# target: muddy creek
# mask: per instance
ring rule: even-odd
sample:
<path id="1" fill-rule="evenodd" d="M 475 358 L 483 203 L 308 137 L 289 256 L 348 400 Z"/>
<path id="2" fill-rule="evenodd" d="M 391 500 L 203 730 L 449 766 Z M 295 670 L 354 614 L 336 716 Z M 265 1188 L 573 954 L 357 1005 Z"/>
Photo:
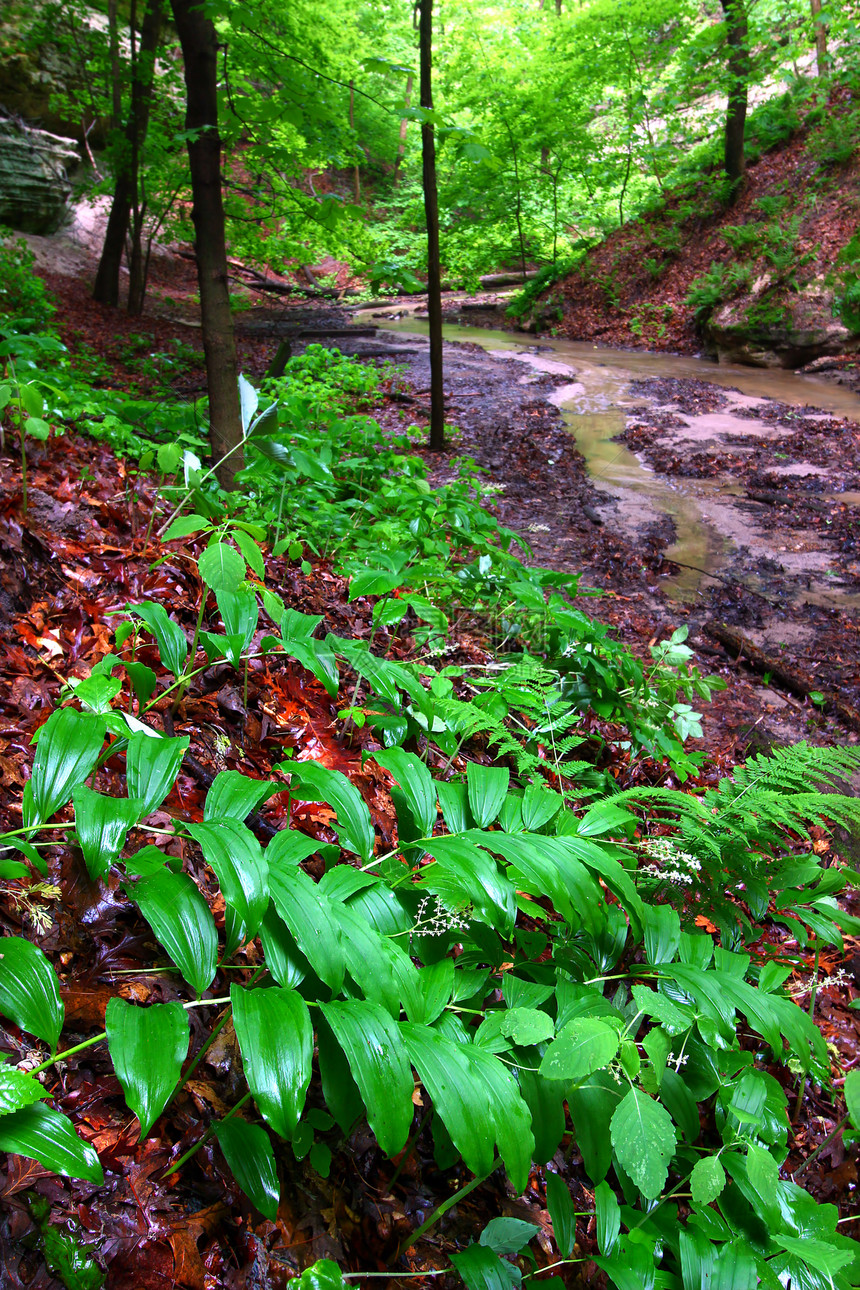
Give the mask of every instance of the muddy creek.
<path id="1" fill-rule="evenodd" d="M 559 386 L 546 397 L 559 408 L 585 459 L 593 483 L 614 507 L 612 521 L 631 534 L 660 515 L 669 515 L 675 526 L 675 542 L 664 551 L 668 559 L 687 565 L 665 586 L 670 595 L 686 601 L 695 596 L 704 575 L 730 569 L 743 555 L 747 585 L 766 588 L 768 580 L 757 577 L 752 566 L 776 558 L 784 571 L 801 579 L 797 593 L 806 603 L 845 608 L 860 606 L 853 578 L 844 583 L 831 568 L 831 552 L 810 541 L 791 541 L 786 535 L 759 527 L 748 507 L 738 505 L 745 488 L 728 470 L 705 478 L 657 472 L 642 455 L 615 441 L 624 431 L 631 411 L 649 403 L 658 412 L 670 415 L 669 427 L 656 442 L 682 455 L 720 451 L 741 459 L 759 444 L 784 435 L 765 414 L 773 401 L 804 411 L 805 421 L 838 417 L 860 423 L 860 397 L 845 388 L 787 371 L 716 364 L 692 357 L 603 349 L 590 344 L 547 338 L 531 342 L 502 331 L 445 324 L 445 340 L 476 343 L 491 354 L 516 359 L 533 370 L 557 377 Z M 718 410 L 690 414 L 673 405 L 630 390 L 631 382 L 651 379 L 707 382 L 726 392 Z M 803 461 L 771 466 L 771 474 L 809 488 L 811 482 L 821 500 L 837 496 L 846 506 L 857 507 L 860 493 L 845 490 L 845 481 L 829 478 L 830 470 Z M 385 318 L 375 311 L 371 318 L 381 329 L 426 336 L 427 320 L 408 316 Z"/>

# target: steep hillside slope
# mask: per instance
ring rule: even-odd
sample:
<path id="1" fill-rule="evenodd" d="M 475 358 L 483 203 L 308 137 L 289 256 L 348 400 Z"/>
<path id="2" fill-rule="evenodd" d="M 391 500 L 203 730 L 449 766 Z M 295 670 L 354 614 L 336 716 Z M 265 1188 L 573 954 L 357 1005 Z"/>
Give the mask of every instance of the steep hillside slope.
<path id="1" fill-rule="evenodd" d="M 788 96 L 766 105 L 753 116 L 748 133 L 748 174 L 734 202 L 727 203 L 724 178 L 718 168 L 692 170 L 690 179 L 584 256 L 565 278 L 519 306 L 521 326 L 576 339 L 592 339 L 606 344 L 688 352 L 703 350 L 724 360 L 795 368 L 826 355 L 852 353 L 860 344 L 860 190 L 860 83 L 833 87 L 826 102 L 809 102 L 801 109 Z"/>

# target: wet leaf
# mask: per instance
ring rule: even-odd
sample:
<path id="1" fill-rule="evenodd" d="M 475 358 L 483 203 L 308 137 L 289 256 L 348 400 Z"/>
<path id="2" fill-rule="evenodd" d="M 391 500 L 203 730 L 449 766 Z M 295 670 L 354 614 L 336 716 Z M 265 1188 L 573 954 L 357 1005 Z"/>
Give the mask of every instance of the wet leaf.
<path id="1" fill-rule="evenodd" d="M 0 1118 L 0 1150 L 19 1154 L 36 1160 L 47 1169 L 68 1177 L 82 1179 L 101 1187 L 104 1180 L 102 1168 L 95 1151 L 77 1135 L 70 1120 L 59 1112 L 41 1102 L 37 1102 Z"/>
<path id="2" fill-rule="evenodd" d="M 244 559 L 232 546 L 216 541 L 201 553 L 198 563 L 200 575 L 206 585 L 216 592 L 234 592 L 237 586 L 244 581 L 246 565 Z"/>
<path id="3" fill-rule="evenodd" d="M 27 824 L 45 821 L 70 800 L 74 788 L 84 783 L 91 772 L 101 751 L 104 740 L 106 725 L 104 717 L 64 708 L 55 712 L 40 729 L 30 782 L 34 819 L 24 819 Z"/>
<path id="4" fill-rule="evenodd" d="M 280 1194 L 274 1152 L 268 1134 L 260 1126 L 250 1124 L 236 1116 L 215 1125 L 215 1133 L 228 1165 L 240 1187 L 259 1211 L 272 1222 L 277 1216 Z"/>
<path id="5" fill-rule="evenodd" d="M 165 869 L 129 883 L 129 892 L 156 936 L 186 980 L 199 997 L 211 983 L 216 971 L 218 942 L 217 931 L 206 901 L 188 875 Z"/>
<path id="6" fill-rule="evenodd" d="M 73 790 L 72 798 L 75 811 L 75 830 L 89 875 L 95 881 L 103 878 L 118 858 L 124 846 L 129 829 L 142 817 L 144 802 L 138 798 L 114 798 L 95 792 L 83 784 Z"/>
<path id="7" fill-rule="evenodd" d="M 189 1023 L 187 1011 L 177 1002 L 139 1007 L 117 997 L 108 1002 L 105 1022 L 110 1055 L 128 1105 L 140 1122 L 140 1138 L 146 1137 L 175 1088 L 189 1045 Z"/>
<path id="8" fill-rule="evenodd" d="M 61 1033 L 64 1017 L 64 1007 L 60 997 L 56 975 L 46 956 L 32 943 L 20 937 L 8 937 L 0 940 L 0 1010 L 23 1030 L 38 1037 L 55 1050 Z"/>
<path id="9" fill-rule="evenodd" d="M 281 1137 L 291 1138 L 301 1116 L 310 1079 L 313 1048 L 313 1030 L 307 1005 L 295 989 L 280 987 L 246 989 L 234 984 L 230 992 L 235 1027 L 247 1080 L 257 1105 L 266 1120 Z"/>
<path id="10" fill-rule="evenodd" d="M 412 1094 L 414 1085 L 406 1050 L 396 1024 L 383 1008 L 372 1002 L 351 1000 L 346 1002 L 320 1003 L 321 1010 L 345 1056 L 367 1111 L 368 1122 L 382 1151 L 390 1157 L 402 1149 L 407 1139 L 413 1116 Z"/>
<path id="11" fill-rule="evenodd" d="M 127 789 L 130 797 L 139 799 L 143 802 L 139 819 L 143 819 L 159 807 L 175 782 L 185 753 L 190 743 L 189 736 L 161 737 L 152 738 L 149 734 L 139 731 L 129 735 L 126 756 Z"/>

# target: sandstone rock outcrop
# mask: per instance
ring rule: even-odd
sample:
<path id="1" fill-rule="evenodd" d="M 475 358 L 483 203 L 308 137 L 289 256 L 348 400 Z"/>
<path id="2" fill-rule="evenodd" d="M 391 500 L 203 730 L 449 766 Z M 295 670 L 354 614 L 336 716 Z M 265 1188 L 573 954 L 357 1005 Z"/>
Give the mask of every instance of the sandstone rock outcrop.
<path id="1" fill-rule="evenodd" d="M 80 157 L 72 140 L 29 127 L 14 118 L 0 119 L 0 224 L 17 231 L 42 234 L 55 231 L 61 224 L 67 212 L 71 189 L 69 177 L 80 163 Z"/>

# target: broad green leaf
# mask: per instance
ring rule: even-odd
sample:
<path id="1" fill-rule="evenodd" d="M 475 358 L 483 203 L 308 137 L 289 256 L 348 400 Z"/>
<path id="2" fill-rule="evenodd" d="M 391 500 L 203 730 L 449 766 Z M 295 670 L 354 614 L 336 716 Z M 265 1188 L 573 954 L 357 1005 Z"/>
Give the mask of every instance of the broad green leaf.
<path id="1" fill-rule="evenodd" d="M 335 655 L 327 641 L 303 638 L 290 638 L 284 635 L 284 650 L 287 655 L 295 659 L 317 679 L 331 697 L 337 695 L 339 687 L 339 672 Z"/>
<path id="2" fill-rule="evenodd" d="M 538 783 L 531 783 L 525 789 L 522 801 L 522 814 L 523 824 L 526 830 L 532 832 L 538 830 L 555 817 L 563 804 L 563 799 L 560 794 Z"/>
<path id="3" fill-rule="evenodd" d="M 224 652 L 231 663 L 236 667 L 241 666 L 243 653 L 248 649 L 258 625 L 259 609 L 256 595 L 251 589 L 235 591 L 216 591 L 216 599 L 226 634 Z M 259 548 L 247 536 L 243 535 L 252 548 L 259 556 Z"/>
<path id="4" fill-rule="evenodd" d="M 491 1053 L 474 1045 L 462 1044 L 464 1055 L 473 1072 L 479 1075 L 488 1090 L 491 1117 L 499 1150 L 514 1189 L 519 1195 L 527 1186 L 534 1148 L 534 1136 L 532 1132 L 530 1111 L 521 1094 L 511 1071 Z"/>
<path id="5" fill-rule="evenodd" d="M 520 1219 L 509 1217 L 498 1217 L 489 1221 L 479 1236 L 479 1244 L 492 1250 L 498 1255 L 519 1253 L 540 1230 L 539 1226 Z"/>
<path id="6" fill-rule="evenodd" d="M 235 592 L 237 586 L 245 580 L 246 561 L 234 548 L 222 542 L 214 542 L 201 553 L 198 562 L 198 569 L 203 582 L 215 592 Z"/>
<path id="7" fill-rule="evenodd" d="M 365 1110 L 361 1093 L 351 1071 L 349 1061 L 324 1016 L 320 1015 L 316 1020 L 317 1049 L 322 1088 L 325 1104 L 344 1135 L 348 1135 L 356 1122 Z"/>
<path id="8" fill-rule="evenodd" d="M 231 535 L 239 548 L 248 565 L 261 581 L 265 578 L 265 565 L 263 555 L 259 545 L 252 536 L 237 527 Z M 254 606 L 256 611 L 256 596 L 253 596 Z"/>
<path id="9" fill-rule="evenodd" d="M 495 1119 L 491 1112 L 489 1094 L 485 1083 L 477 1079 L 461 1046 L 428 1027 L 401 1022 L 401 1029 L 411 1060 L 428 1092 L 453 1142 L 469 1169 L 479 1177 L 488 1174 L 493 1164 L 493 1144 L 495 1140 Z"/>
<path id="10" fill-rule="evenodd" d="M 769 1151 L 755 1143 L 750 1142 L 747 1149 L 747 1176 L 751 1185 L 766 1207 L 772 1206 L 777 1202 L 780 1185 L 778 1164 Z"/>
<path id="11" fill-rule="evenodd" d="M 55 1050 L 62 1030 L 64 1015 L 64 1007 L 59 995 L 58 983 L 53 968 L 44 954 L 29 941 L 18 937 L 0 938 L 0 1011 L 23 1030 L 38 1037 Z"/>
<path id="12" fill-rule="evenodd" d="M 78 1136 L 70 1120 L 59 1112 L 41 1102 L 34 1103 L 0 1118 L 0 1150 L 17 1154 L 36 1160 L 49 1170 L 67 1177 L 82 1179 L 101 1187 L 104 1181 L 102 1168 L 94 1149 Z"/>
<path id="13" fill-rule="evenodd" d="M 183 673 L 188 655 L 188 643 L 185 634 L 179 626 L 169 618 L 163 606 L 152 602 L 145 602 L 138 605 L 125 605 L 126 610 L 142 620 L 156 639 L 162 664 L 177 678 Z"/>
<path id="14" fill-rule="evenodd" d="M 598 1248 L 603 1255 L 611 1255 L 619 1237 L 621 1218 L 620 1208 L 616 1196 L 607 1182 L 603 1181 L 595 1188 L 595 1200 Z"/>
<path id="15" fill-rule="evenodd" d="M 132 1005 L 119 998 L 113 998 L 108 1002 L 105 1021 L 110 1056 L 129 1107 L 140 1121 L 140 1139 L 145 1138 L 169 1099 L 180 1076 L 182 1064 L 188 1052 L 190 1032 L 187 1011 L 176 1001 L 144 1007 Z"/>
<path id="16" fill-rule="evenodd" d="M 677 953 L 680 942 L 680 915 L 671 905 L 645 905 L 644 910 L 644 930 L 647 961 L 653 966 L 671 962 Z"/>
<path id="17" fill-rule="evenodd" d="M 213 527 L 212 523 L 202 515 L 192 513 L 188 515 L 182 516 L 173 521 L 162 537 L 163 543 L 183 538 L 202 531 L 210 531 Z"/>
<path id="18" fill-rule="evenodd" d="M 547 1205 L 552 1225 L 553 1235 L 561 1257 L 566 1259 L 572 1253 L 576 1238 L 576 1212 L 568 1186 L 558 1174 L 547 1171 L 546 1180 Z"/>
<path id="19" fill-rule="evenodd" d="M 32 1076 L 13 1067 L 0 1063 L 0 1117 L 30 1105 L 49 1096 L 49 1092 Z"/>
<path id="20" fill-rule="evenodd" d="M 266 966 L 272 977 L 280 986 L 297 987 L 307 975 L 308 963 L 299 950 L 294 938 L 271 901 L 261 921 L 259 933 L 263 949 Z"/>
<path id="21" fill-rule="evenodd" d="M 27 819 L 25 811 L 25 824 L 33 824 L 47 820 L 70 800 L 74 788 L 84 783 L 95 765 L 104 742 L 106 723 L 103 716 L 79 712 L 71 708 L 63 708 L 54 712 L 40 729 L 29 783 L 35 818 Z"/>
<path id="22" fill-rule="evenodd" d="M 139 879 L 129 885 L 129 892 L 159 941 L 183 976 L 198 996 L 212 983 L 217 965 L 218 936 L 208 905 L 197 887 L 188 875 L 164 870 Z"/>
<path id="23" fill-rule="evenodd" d="M 540 1073 L 549 1079 L 561 1079 L 580 1083 L 593 1073 L 608 1066 L 617 1053 L 619 1045 L 618 1031 L 606 1022 L 590 1017 L 577 1017 L 566 1025 L 547 1049 L 540 1064 Z"/>
<path id="24" fill-rule="evenodd" d="M 486 829 L 497 817 L 507 794 L 510 780 L 510 771 L 505 767 L 479 765 L 470 761 L 467 766 L 467 789 L 469 805 L 474 820 L 481 829 Z"/>
<path id="25" fill-rule="evenodd" d="M 160 806 L 175 782 L 184 756 L 191 739 L 187 736 L 152 738 L 142 732 L 135 732 L 129 736 L 126 757 L 127 790 L 130 798 L 143 800 L 139 819 L 145 818 Z"/>
<path id="26" fill-rule="evenodd" d="M 660 1098 L 688 1143 L 697 1142 L 701 1132 L 698 1105 L 682 1076 L 679 1072 L 670 1067 L 664 1071 L 660 1086 Z"/>
<path id="27" fill-rule="evenodd" d="M 247 435 L 250 426 L 259 403 L 259 396 L 257 391 L 244 375 L 240 374 L 238 380 L 240 403 L 240 411 L 243 437 Z"/>
<path id="28" fill-rule="evenodd" d="M 312 1072 L 313 1030 L 307 1005 L 295 989 L 280 987 L 246 989 L 234 984 L 230 991 L 235 1029 L 242 1055 L 245 1075 L 258 1107 L 269 1124 L 282 1137 L 291 1138 L 301 1116 Z"/>
<path id="29" fill-rule="evenodd" d="M 280 1194 L 274 1152 L 268 1135 L 263 1128 L 236 1117 L 231 1117 L 215 1125 L 215 1133 L 229 1167 L 242 1190 L 261 1213 L 273 1223 L 277 1217 Z"/>
<path id="30" fill-rule="evenodd" d="M 73 791 L 72 797 L 75 813 L 75 829 L 88 872 L 93 881 L 103 878 L 118 858 L 123 847 L 129 830 L 142 816 L 143 800 L 136 798 L 115 798 L 98 793 L 83 785 L 78 785 Z"/>
<path id="31" fill-rule="evenodd" d="M 196 824 L 190 823 L 186 825 L 188 832 L 200 845 L 204 858 L 216 874 L 226 903 L 234 911 L 243 925 L 245 939 L 249 940 L 256 936 L 264 913 L 269 903 L 268 868 L 262 848 L 253 833 L 240 821 L 227 818 Z"/>
<path id="32" fill-rule="evenodd" d="M 436 824 L 437 804 L 436 788 L 428 769 L 418 757 L 398 747 L 382 752 L 373 752 L 373 759 L 392 775 L 400 786 L 421 837 L 430 837 Z"/>
<path id="33" fill-rule="evenodd" d="M 853 1069 L 846 1074 L 843 1090 L 847 1110 L 853 1127 L 860 1128 L 860 1069 Z"/>
<path id="34" fill-rule="evenodd" d="M 418 976 L 419 989 L 423 997 L 423 1010 L 421 1015 L 409 1016 L 409 1020 L 431 1024 L 443 1011 L 451 999 L 454 986 L 454 963 L 450 958 L 446 957 L 420 969 Z"/>
<path id="35" fill-rule="evenodd" d="M 607 1174 L 611 1161 L 610 1129 L 612 1117 L 620 1103 L 623 1093 L 608 1071 L 598 1071 L 584 1086 L 568 1090 L 567 1099 L 574 1124 L 576 1141 L 583 1158 L 588 1176 L 595 1183 L 601 1181 Z"/>
<path id="36" fill-rule="evenodd" d="M 321 1003 L 320 1008 L 345 1055 L 367 1110 L 368 1123 L 382 1151 L 390 1157 L 402 1149 L 408 1137 L 414 1110 L 412 1099 L 414 1082 L 403 1040 L 395 1022 L 378 1004 L 350 999 L 346 1002 Z"/>
<path id="37" fill-rule="evenodd" d="M 346 966 L 340 931 L 332 916 L 332 902 L 319 892 L 313 880 L 297 867 L 270 867 L 269 882 L 272 900 L 278 913 L 285 923 L 316 974 L 335 994 L 339 993 L 343 985 Z M 270 846 L 269 853 L 277 841 L 277 837 Z"/>
<path id="38" fill-rule="evenodd" d="M 691 1193 L 694 1204 L 699 1208 L 708 1205 L 720 1195 L 726 1184 L 726 1175 L 718 1155 L 707 1155 L 698 1160 L 694 1166 L 690 1178 Z"/>
<path id="39" fill-rule="evenodd" d="M 614 804 L 609 800 L 601 800 L 590 806 L 580 821 L 577 830 L 577 835 L 585 837 L 599 836 L 609 833 L 625 835 L 631 826 L 637 826 L 639 822 L 632 813 Z"/>
<path id="40" fill-rule="evenodd" d="M 515 889 L 512 882 L 501 874 L 496 859 L 471 841 L 471 836 L 485 836 L 475 831 L 469 838 L 458 836 L 429 838 L 425 845 L 428 853 L 436 861 L 436 865 L 424 865 L 420 872 L 420 885 L 438 894 L 448 908 L 459 909 L 471 904 L 477 918 L 506 935 L 512 930 L 516 916 Z M 489 846 L 494 844 L 494 836 L 486 839 Z"/>
<path id="41" fill-rule="evenodd" d="M 299 1276 L 295 1278 L 295 1290 L 343 1290 L 344 1286 L 348 1284 L 343 1281 L 339 1267 L 332 1260 L 322 1259 L 316 1262 Z"/>
<path id="42" fill-rule="evenodd" d="M 857 1256 L 854 1249 L 840 1249 L 821 1239 L 805 1234 L 801 1237 L 780 1233 L 774 1233 L 772 1239 L 780 1246 L 829 1279 L 834 1277 L 844 1268 L 855 1261 Z"/>
<path id="43" fill-rule="evenodd" d="M 405 951 L 375 930 L 359 912 L 336 900 L 331 901 L 331 915 L 343 935 L 341 939 L 348 971 L 367 999 L 379 1004 L 396 1020 L 400 1016 L 401 1000 L 404 994 L 417 1004 L 421 998 L 416 969 Z"/>
<path id="44" fill-rule="evenodd" d="M 464 832 L 469 828 L 467 793 L 465 783 L 438 781 L 435 785 L 444 820 L 450 834 L 456 834 Z"/>
<path id="45" fill-rule="evenodd" d="M 683 1006 L 675 1003 L 665 995 L 641 984 L 635 984 L 631 990 L 638 1009 L 659 1022 L 668 1035 L 678 1035 L 689 1029 L 693 1021 L 692 1012 L 685 1011 Z"/>
<path id="46" fill-rule="evenodd" d="M 554 1033 L 554 1023 L 547 1013 L 536 1009 L 516 1007 L 508 1010 L 505 1014 L 501 1024 L 501 1033 L 512 1040 L 516 1044 L 524 1047 L 543 1042 L 551 1038 Z"/>
<path id="47" fill-rule="evenodd" d="M 233 770 L 225 770 L 217 774 L 207 794 L 203 815 L 204 822 L 215 821 L 227 817 L 241 822 L 282 787 L 268 780 L 253 779 Z"/>
<path id="48" fill-rule="evenodd" d="M 545 1164 L 552 1159 L 566 1131 L 565 1101 L 567 1089 L 563 1082 L 548 1080 L 536 1071 L 521 1067 L 517 1076 L 520 1093 L 530 1112 L 532 1129 L 535 1140 L 533 1156 L 536 1163 Z"/>
<path id="49" fill-rule="evenodd" d="M 336 813 L 337 830 L 341 846 L 359 855 L 366 864 L 372 858 L 375 836 L 369 810 L 355 787 L 341 772 L 335 771 L 313 761 L 291 762 L 281 763 L 279 769 L 291 775 L 291 784 L 297 789 L 292 796 L 297 796 L 309 789 L 315 796 L 312 800 L 319 800 L 333 807 Z"/>
<path id="50" fill-rule="evenodd" d="M 514 1290 L 520 1286 L 522 1278 L 520 1270 L 486 1246 L 477 1243 L 468 1246 L 463 1252 L 451 1254 L 451 1261 L 460 1275 L 468 1290 Z"/>
<path id="51" fill-rule="evenodd" d="M 135 694 L 141 704 L 146 704 L 154 692 L 157 686 L 157 674 L 145 664 L 139 662 L 122 660 L 122 664 L 128 674 Z"/>
<path id="52" fill-rule="evenodd" d="M 266 849 L 266 858 L 271 870 L 297 866 L 304 860 L 322 849 L 323 843 L 291 828 L 280 829 Z"/>
<path id="53" fill-rule="evenodd" d="M 668 1175 L 668 1167 L 677 1145 L 675 1128 L 670 1116 L 663 1106 L 636 1088 L 631 1088 L 612 1116 L 611 1127 L 612 1146 L 621 1165 L 647 1200 L 655 1199 L 660 1193 Z"/>

